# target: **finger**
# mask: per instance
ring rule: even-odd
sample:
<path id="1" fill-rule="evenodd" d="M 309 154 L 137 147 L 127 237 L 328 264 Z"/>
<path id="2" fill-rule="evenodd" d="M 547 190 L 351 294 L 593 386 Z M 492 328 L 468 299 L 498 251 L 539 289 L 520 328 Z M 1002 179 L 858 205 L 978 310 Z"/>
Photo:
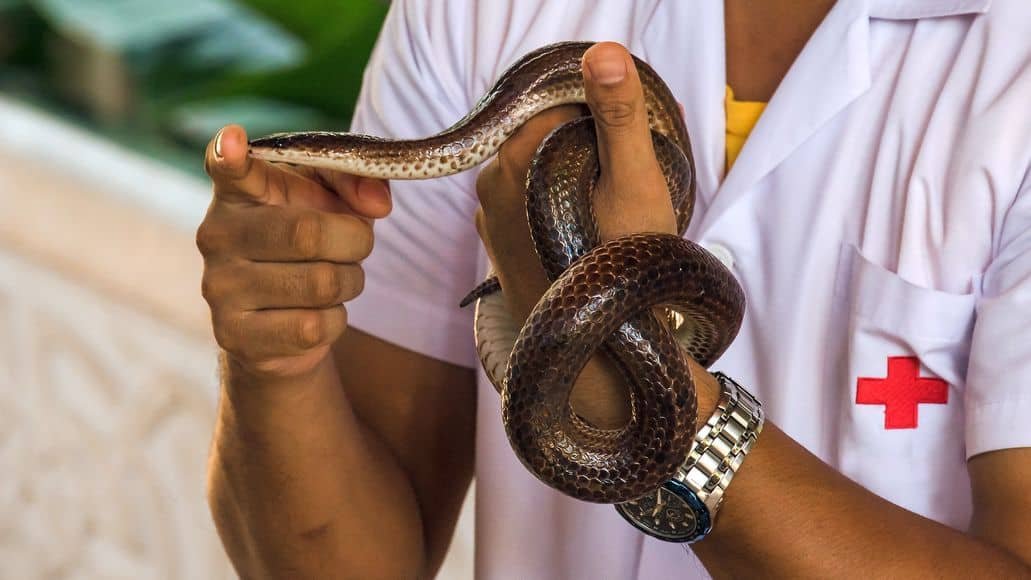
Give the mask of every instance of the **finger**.
<path id="1" fill-rule="evenodd" d="M 583 70 L 586 98 L 596 123 L 600 163 L 604 177 L 611 181 L 615 192 L 637 192 L 641 178 L 652 180 L 662 175 L 655 158 L 642 86 L 630 53 L 618 43 L 605 42 L 596 44 L 586 51 L 583 58 Z"/>
<path id="2" fill-rule="evenodd" d="M 249 157 L 246 133 L 240 126 L 230 125 L 221 129 L 208 146 L 205 158 L 205 168 L 213 180 L 216 199 L 232 203 L 279 205 L 293 203 L 326 211 L 346 211 L 350 208 L 341 201 L 340 197 L 329 190 L 319 180 L 291 171 L 285 164 L 274 164 Z"/>
<path id="3" fill-rule="evenodd" d="M 480 202 L 489 211 L 497 202 L 502 201 L 525 203 L 523 197 L 526 187 L 526 175 L 530 167 L 530 162 L 544 138 L 557 127 L 580 116 L 584 116 L 584 111 L 574 105 L 563 105 L 540 112 L 511 135 L 498 150 L 498 155 L 488 167 L 494 174 L 489 179 L 491 186 L 476 190 L 480 195 Z"/>
<path id="4" fill-rule="evenodd" d="M 373 249 L 373 232 L 371 224 L 358 216 L 289 207 L 261 207 L 246 208 L 228 227 L 230 231 L 224 237 L 225 243 L 231 244 L 236 255 L 255 261 L 287 262 L 296 261 L 324 261 L 340 263 L 354 263 L 366 258 Z"/>
<path id="5" fill-rule="evenodd" d="M 292 166 L 290 170 L 307 177 L 315 181 L 336 195 L 343 204 L 351 211 L 363 217 L 371 219 L 378 219 L 388 216 L 392 208 L 392 197 L 388 181 L 384 180 L 357 176 L 327 169 L 304 166 Z"/>
<path id="6" fill-rule="evenodd" d="M 249 158 L 246 131 L 238 125 L 229 125 L 220 129 L 208 145 L 205 157 L 205 170 L 212 179 L 216 197 L 225 201 L 251 203 L 270 203 L 273 189 L 269 164 Z"/>
<path id="7" fill-rule="evenodd" d="M 292 309 L 249 311 L 236 311 L 215 314 L 215 337 L 221 347 L 239 357 L 254 361 L 266 360 L 299 355 L 334 342 L 347 327 L 347 314 L 343 305 L 322 309 Z"/>
<path id="8" fill-rule="evenodd" d="M 485 215 L 482 206 L 479 206 L 474 215 L 474 224 L 477 232 L 484 246 L 490 261 L 493 262 L 493 253 L 491 247 L 485 220 Z"/>
<path id="9" fill-rule="evenodd" d="M 485 215 L 482 206 L 478 206 L 474 216 L 474 224 L 478 234 L 484 244 L 488 244 L 489 240 L 488 232 L 486 228 Z"/>
<path id="10" fill-rule="evenodd" d="M 325 183 L 342 198 L 355 213 L 364 217 L 372 219 L 378 219 L 388 216 L 392 209 L 392 197 L 388 182 L 378 179 L 352 176 L 338 172 L 323 170 L 318 170 Z M 344 187 L 348 182 L 351 187 Z"/>
<path id="11" fill-rule="evenodd" d="M 240 262 L 218 266 L 205 274 L 202 293 L 209 304 L 227 306 L 239 310 L 251 310 L 305 308 L 328 308 L 353 299 L 359 295 L 364 287 L 364 272 L 360 265 L 323 262 L 276 263 L 268 262 Z"/>

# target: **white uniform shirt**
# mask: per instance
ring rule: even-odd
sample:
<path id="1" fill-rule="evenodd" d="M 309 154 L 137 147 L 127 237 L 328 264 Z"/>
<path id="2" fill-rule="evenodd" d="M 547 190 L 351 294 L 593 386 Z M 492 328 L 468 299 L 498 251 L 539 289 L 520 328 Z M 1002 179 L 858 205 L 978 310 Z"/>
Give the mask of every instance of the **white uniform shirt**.
<path id="1" fill-rule="evenodd" d="M 725 68 L 722 2 L 714 0 L 488 0 L 395 0 L 365 77 L 353 129 L 381 136 L 414 137 L 435 133 L 463 116 L 509 64 L 528 51 L 559 40 L 614 40 L 653 65 L 684 105 L 697 165 L 699 197 L 688 237 L 721 253 L 744 288 L 748 305 L 740 335 L 717 365 L 763 398 L 771 420 L 830 465 L 893 503 L 962 530 L 972 514 L 966 458 L 985 451 L 1031 445 L 1031 240 L 1031 2 L 1022 0 L 840 0 L 815 32 L 773 96 L 730 173 L 724 177 Z M 477 423 L 476 571 L 480 579 L 692 578 L 706 575 L 699 562 L 681 547 L 647 538 L 624 522 L 611 506 L 577 502 L 540 483 L 522 467 L 510 448 L 500 421 L 498 396 L 480 373 Z M 486 259 L 472 222 L 477 203 L 472 171 L 444 180 L 393 183 L 395 211 L 376 225 L 377 247 L 366 262 L 367 288 L 350 306 L 351 325 L 420 353 L 476 368 L 470 311 L 459 311 L 455 304 L 485 273 Z"/>

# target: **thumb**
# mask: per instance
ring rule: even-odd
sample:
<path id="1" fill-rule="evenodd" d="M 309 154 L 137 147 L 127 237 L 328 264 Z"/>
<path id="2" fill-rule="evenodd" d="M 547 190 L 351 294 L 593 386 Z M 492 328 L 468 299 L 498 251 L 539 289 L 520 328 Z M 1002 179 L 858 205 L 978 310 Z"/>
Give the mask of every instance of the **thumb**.
<path id="1" fill-rule="evenodd" d="M 595 120 L 601 175 L 595 199 L 596 206 L 609 206 L 613 211 L 611 227 L 607 228 L 601 222 L 603 237 L 641 231 L 664 231 L 670 228 L 665 215 L 667 208 L 672 220 L 672 207 L 666 183 L 655 154 L 642 85 L 632 57 L 624 46 L 611 42 L 594 44 L 584 53 L 582 66 L 587 103 Z M 605 221 L 600 214 L 599 221 Z"/>
<path id="2" fill-rule="evenodd" d="M 632 177 L 635 163 L 629 162 L 652 152 L 652 144 L 642 86 L 631 56 L 623 46 L 612 42 L 597 43 L 586 51 L 583 58 L 583 69 L 586 99 L 596 122 L 600 159 L 604 170 L 609 169 L 616 181 L 623 181 L 623 177 Z"/>

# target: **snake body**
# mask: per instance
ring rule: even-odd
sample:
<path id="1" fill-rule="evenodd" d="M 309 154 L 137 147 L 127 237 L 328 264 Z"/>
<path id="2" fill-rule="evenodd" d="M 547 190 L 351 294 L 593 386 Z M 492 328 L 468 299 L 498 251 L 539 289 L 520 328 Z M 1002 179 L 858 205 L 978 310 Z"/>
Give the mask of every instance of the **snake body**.
<path id="1" fill-rule="evenodd" d="M 510 443 L 523 464 L 542 481 L 567 494 L 586 501 L 617 503 L 642 497 L 672 477 L 688 453 L 695 429 L 696 398 L 687 355 L 707 367 L 727 348 L 740 327 L 744 309 L 744 295 L 730 271 L 701 247 L 683 238 L 694 204 L 694 175 L 687 130 L 669 88 L 645 62 L 634 59 L 644 90 L 655 150 L 672 196 L 680 234 L 636 234 L 601 243 L 590 199 L 599 171 L 593 120 L 584 116 L 554 130 L 539 147 L 527 177 L 527 212 L 535 248 L 552 284 L 521 327 L 510 321 L 497 293 L 479 292 L 476 325 L 478 347 L 487 373 L 501 395 L 503 420 Z M 271 135 L 251 142 L 251 155 L 265 160 L 328 168 L 363 176 L 392 179 L 425 179 L 454 174 L 475 166 L 496 153 L 502 143 L 530 118 L 551 106 L 585 102 L 580 59 L 591 42 L 565 42 L 536 49 L 511 66 L 468 115 L 438 135 L 416 140 L 390 140 L 350 133 L 310 132 Z M 568 395 L 579 373 L 598 348 L 610 355 L 628 383 L 632 418 L 623 428 L 599 429 L 573 413 Z M 655 314 L 656 305 L 675 311 L 677 324 Z"/>

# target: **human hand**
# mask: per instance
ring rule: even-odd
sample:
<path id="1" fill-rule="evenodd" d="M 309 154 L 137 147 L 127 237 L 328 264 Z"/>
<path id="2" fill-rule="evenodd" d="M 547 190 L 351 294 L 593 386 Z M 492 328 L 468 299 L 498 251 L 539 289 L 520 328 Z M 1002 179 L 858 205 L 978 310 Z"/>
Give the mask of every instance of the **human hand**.
<path id="1" fill-rule="evenodd" d="M 249 373 L 282 378 L 308 373 L 326 358 L 331 346 L 347 326 L 346 308 L 341 304 L 361 293 L 365 279 L 360 263 L 371 251 L 373 244 L 372 220 L 386 216 L 392 210 L 389 189 L 384 181 L 347 175 L 342 173 L 268 163 L 248 157 L 248 140 L 242 127 L 231 125 L 222 129 L 208 146 L 204 165 L 213 183 L 214 195 L 206 216 L 197 232 L 197 244 L 205 263 L 201 292 L 211 308 L 214 336 L 231 362 Z"/>
<path id="2" fill-rule="evenodd" d="M 585 52 L 583 70 L 587 100 L 595 121 L 601 173 L 592 199 L 602 241 L 640 232 L 676 233 L 676 219 L 667 185 L 654 151 L 641 83 L 629 51 L 616 43 L 599 43 Z M 527 171 L 538 146 L 553 128 L 582 114 L 577 106 L 563 106 L 543 112 L 524 125 L 502 147 L 495 159 L 482 171 L 477 180 L 477 190 L 481 206 L 476 215 L 476 225 L 501 284 L 508 309 L 517 323 L 521 325 L 550 284 L 536 255 L 527 222 L 525 186 Z M 574 409 L 597 426 L 609 428 L 622 426 L 630 416 L 626 393 L 616 368 L 602 357 L 595 357 L 584 369 L 570 397 Z M 719 388 L 714 378 L 688 356 L 691 373 L 698 379 L 699 421 L 703 424 L 718 397 Z"/>
<path id="3" fill-rule="evenodd" d="M 654 151 L 641 83 L 629 51 L 615 43 L 607 42 L 594 45 L 584 53 L 583 71 L 587 100 L 596 124 L 601 174 L 592 199 L 602 241 L 638 232 L 676 233 L 676 223 L 669 191 Z M 501 148 L 497 156 L 478 176 L 477 189 L 481 205 L 476 216 L 477 228 L 498 274 L 509 307 L 517 321 L 522 322 L 548 286 L 547 278 L 534 251 L 526 218 L 525 181 L 531 160 L 544 137 L 557 126 L 581 115 L 578 106 L 563 106 L 543 112 L 521 127 Z"/>

